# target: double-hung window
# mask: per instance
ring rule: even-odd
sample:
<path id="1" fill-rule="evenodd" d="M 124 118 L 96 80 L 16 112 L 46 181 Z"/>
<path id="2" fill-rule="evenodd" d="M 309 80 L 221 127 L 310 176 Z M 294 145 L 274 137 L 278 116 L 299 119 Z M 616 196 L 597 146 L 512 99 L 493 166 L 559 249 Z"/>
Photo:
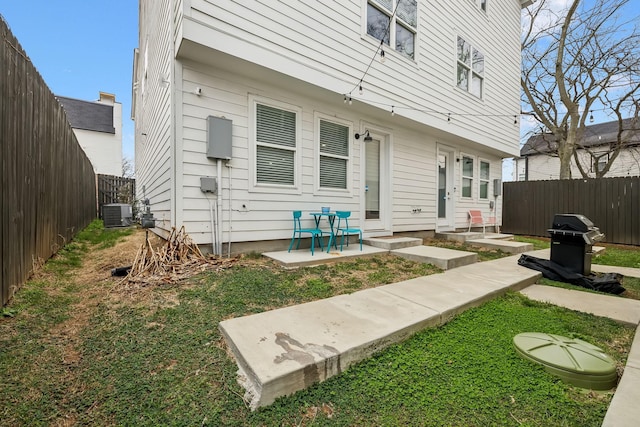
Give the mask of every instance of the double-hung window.
<path id="1" fill-rule="evenodd" d="M 417 33 L 417 0 L 367 0 L 367 11 L 366 30 L 369 35 L 381 41 L 388 46 L 393 46 L 395 50 L 407 57 L 415 60 L 415 49 Z"/>
<path id="2" fill-rule="evenodd" d="M 472 198 L 473 179 L 474 173 L 474 160 L 472 157 L 464 156 L 462 158 L 462 197 L 468 198 Z"/>
<path id="3" fill-rule="evenodd" d="M 289 186 L 295 186 L 297 138 L 297 121 L 296 112 L 278 108 L 256 102 L 256 184 L 273 184 Z"/>
<path id="4" fill-rule="evenodd" d="M 480 172 L 479 181 L 479 199 L 488 199 L 489 195 L 490 170 L 490 163 L 482 160 L 479 163 Z"/>
<path id="5" fill-rule="evenodd" d="M 319 185 L 321 189 L 347 189 L 347 181 L 349 161 L 349 138 L 350 132 L 348 126 L 320 119 L 319 124 Z"/>
<path id="6" fill-rule="evenodd" d="M 459 36 L 457 38 L 457 86 L 481 99 L 483 95 L 484 71 L 484 55 L 477 49 L 472 46 L 463 38 Z"/>

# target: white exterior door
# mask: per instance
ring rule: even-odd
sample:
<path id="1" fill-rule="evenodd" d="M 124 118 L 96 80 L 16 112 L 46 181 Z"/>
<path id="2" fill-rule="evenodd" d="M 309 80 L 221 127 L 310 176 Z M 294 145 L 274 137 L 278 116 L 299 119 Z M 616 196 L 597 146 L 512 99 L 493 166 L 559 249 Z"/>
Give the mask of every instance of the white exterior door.
<path id="1" fill-rule="evenodd" d="M 437 204 L 436 208 L 437 214 L 437 225 L 438 231 L 445 231 L 454 230 L 454 200 L 453 196 L 454 166 L 453 162 L 455 153 L 453 149 L 445 146 L 439 146 L 438 149 L 436 162 L 437 172 Z"/>
<path id="2" fill-rule="evenodd" d="M 389 232 L 388 217 L 389 192 L 388 149 L 385 138 L 372 135 L 373 140 L 363 142 L 363 169 L 364 182 L 364 231 L 376 233 L 377 232 Z"/>

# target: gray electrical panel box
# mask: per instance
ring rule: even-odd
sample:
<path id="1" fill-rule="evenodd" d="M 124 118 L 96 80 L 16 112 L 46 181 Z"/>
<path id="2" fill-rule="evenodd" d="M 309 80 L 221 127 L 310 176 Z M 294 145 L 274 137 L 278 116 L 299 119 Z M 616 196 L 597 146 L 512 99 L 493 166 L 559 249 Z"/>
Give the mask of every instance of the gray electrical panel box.
<path id="1" fill-rule="evenodd" d="M 217 194 L 217 178 L 213 177 L 201 177 L 200 180 L 200 187 L 201 191 L 207 193 L 207 192 L 215 194 Z"/>
<path id="2" fill-rule="evenodd" d="M 495 197 L 500 196 L 502 192 L 502 181 L 499 179 L 494 179 L 493 182 L 493 192 Z"/>
<path id="3" fill-rule="evenodd" d="M 206 154 L 209 159 L 221 159 L 230 160 L 232 157 L 232 120 L 228 119 L 211 116 L 207 116 L 207 150 Z"/>

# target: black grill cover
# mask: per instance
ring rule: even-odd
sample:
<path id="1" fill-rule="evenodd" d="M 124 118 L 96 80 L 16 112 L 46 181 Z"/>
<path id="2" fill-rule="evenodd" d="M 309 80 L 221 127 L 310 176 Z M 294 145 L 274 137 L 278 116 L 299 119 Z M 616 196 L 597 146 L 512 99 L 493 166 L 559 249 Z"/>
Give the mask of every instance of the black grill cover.
<path id="1" fill-rule="evenodd" d="M 575 273 L 552 261 L 538 258 L 528 255 L 523 254 L 518 261 L 519 265 L 542 272 L 543 277 L 556 281 L 568 283 L 583 287 L 589 289 L 612 294 L 622 294 L 626 289 L 621 285 L 622 275 L 618 273 L 607 273 L 600 275 L 591 274 L 587 276 L 577 273 Z"/>

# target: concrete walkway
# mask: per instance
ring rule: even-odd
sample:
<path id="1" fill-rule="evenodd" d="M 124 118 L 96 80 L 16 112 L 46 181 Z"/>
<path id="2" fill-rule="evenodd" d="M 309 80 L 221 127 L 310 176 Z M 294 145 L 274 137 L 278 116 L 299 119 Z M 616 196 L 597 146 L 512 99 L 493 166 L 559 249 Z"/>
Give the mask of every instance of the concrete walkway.
<path id="1" fill-rule="evenodd" d="M 239 365 L 239 376 L 246 390 L 245 398 L 253 409 L 272 403 L 277 397 L 290 394 L 340 373 L 353 364 L 392 344 L 402 341 L 420 330 L 445 323 L 466 309 L 477 306 L 509 290 L 519 290 L 529 298 L 605 317 L 636 326 L 640 323 L 640 301 L 618 297 L 537 285 L 533 285 L 542 274 L 517 265 L 519 255 L 496 260 L 468 265 L 436 274 L 304 304 L 220 322 L 220 328 Z M 640 417 L 640 345 L 640 336 L 638 327 L 625 369 L 603 423 L 605 427 L 636 426 Z M 631 277 L 640 277 L 640 269 L 624 269 L 593 264 L 592 271 L 615 271 Z M 548 250 L 529 252 L 532 256 L 548 257 Z"/>
<path id="2" fill-rule="evenodd" d="M 518 266 L 516 256 L 461 267 L 441 273 L 308 303 L 223 321 L 219 327 L 239 366 L 239 375 L 247 392 L 245 397 L 253 409 L 272 403 L 277 397 L 290 394 L 337 374 L 389 345 L 396 343 L 425 328 L 443 324 L 462 311 L 479 305 L 509 290 L 519 290 L 534 283 L 541 276 L 539 272 Z"/>

